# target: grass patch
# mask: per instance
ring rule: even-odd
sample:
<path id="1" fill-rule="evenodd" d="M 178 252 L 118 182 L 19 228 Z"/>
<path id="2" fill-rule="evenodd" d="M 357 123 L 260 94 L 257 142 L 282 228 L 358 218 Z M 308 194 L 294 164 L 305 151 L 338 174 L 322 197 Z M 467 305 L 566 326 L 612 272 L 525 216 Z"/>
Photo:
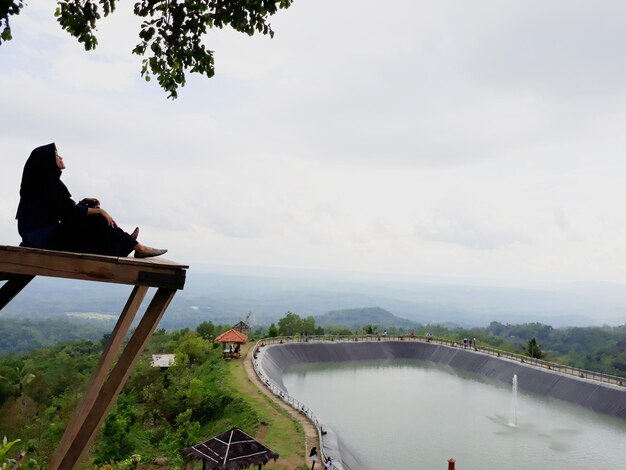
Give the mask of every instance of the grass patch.
<path id="1" fill-rule="evenodd" d="M 248 379 L 243 360 L 231 360 L 227 365 L 228 374 L 224 377 L 225 383 L 232 393 L 244 401 L 247 405 L 258 417 L 260 421 L 256 437 L 281 456 L 275 464 L 270 464 L 266 467 L 268 470 L 286 468 L 292 469 L 304 461 L 304 431 L 301 424 L 285 410 L 265 395 Z"/>

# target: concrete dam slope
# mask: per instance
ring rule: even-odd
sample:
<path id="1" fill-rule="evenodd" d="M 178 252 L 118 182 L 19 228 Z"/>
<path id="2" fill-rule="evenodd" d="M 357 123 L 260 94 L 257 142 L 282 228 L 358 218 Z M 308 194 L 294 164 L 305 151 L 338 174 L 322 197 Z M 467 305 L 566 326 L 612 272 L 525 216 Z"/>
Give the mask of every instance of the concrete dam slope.
<path id="1" fill-rule="evenodd" d="M 438 344 L 413 341 L 382 341 L 380 342 L 355 342 L 343 343 L 325 342 L 295 343 L 265 346 L 259 357 L 259 364 L 264 372 L 283 392 L 287 393 L 282 378 L 284 373 L 292 367 L 300 364 L 313 363 L 383 360 L 417 360 L 430 361 L 480 375 L 510 385 L 514 373 L 518 376 L 520 389 L 549 397 L 559 399 L 626 420 L 626 388 L 579 378 L 470 350 Z"/>

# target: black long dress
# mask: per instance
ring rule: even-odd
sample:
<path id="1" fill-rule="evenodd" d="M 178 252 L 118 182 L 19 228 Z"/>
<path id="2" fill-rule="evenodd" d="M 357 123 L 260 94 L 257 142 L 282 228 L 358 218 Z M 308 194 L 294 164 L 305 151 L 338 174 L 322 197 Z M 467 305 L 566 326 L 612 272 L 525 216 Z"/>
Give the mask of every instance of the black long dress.
<path id="1" fill-rule="evenodd" d="M 128 256 L 133 250 L 137 243 L 130 235 L 119 228 L 111 228 L 104 217 L 87 215 L 88 207 L 74 202 L 68 189 L 60 179 L 61 172 L 56 163 L 56 145 L 52 143 L 33 150 L 24 167 L 20 190 L 20 200 L 16 216 L 18 223 L 18 230 L 22 238 L 22 246 L 38 248 L 115 256 Z"/>

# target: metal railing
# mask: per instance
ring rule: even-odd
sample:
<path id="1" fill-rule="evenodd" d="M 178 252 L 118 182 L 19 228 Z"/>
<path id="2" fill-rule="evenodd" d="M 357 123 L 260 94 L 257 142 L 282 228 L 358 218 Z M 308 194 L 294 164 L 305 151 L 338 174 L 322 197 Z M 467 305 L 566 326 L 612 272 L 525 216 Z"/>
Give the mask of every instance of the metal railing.
<path id="1" fill-rule="evenodd" d="M 468 350 L 514 361 L 580 378 L 587 379 L 619 386 L 626 387 L 626 378 L 618 376 L 583 369 L 534 358 L 524 355 L 475 344 L 470 347 L 466 347 L 460 342 L 438 338 L 427 338 L 407 335 L 401 336 L 366 335 L 314 335 L 304 336 L 264 338 L 256 344 L 276 344 L 300 342 L 350 342 L 377 341 L 413 341 L 428 342 Z"/>
<path id="2" fill-rule="evenodd" d="M 320 453 L 322 460 L 322 465 L 327 456 L 323 445 L 322 434 L 322 423 L 308 406 L 288 394 L 279 387 L 268 377 L 264 373 L 259 366 L 257 358 L 259 348 L 267 344 L 274 344 L 271 340 L 276 338 L 268 338 L 257 341 L 252 351 L 253 357 L 252 361 L 255 372 L 261 381 L 271 392 L 300 413 L 306 416 L 315 427 L 317 432 L 320 445 Z M 333 468 L 340 470 L 344 470 L 340 462 L 333 461 Z M 280 344 L 288 341 L 286 337 L 281 339 Z"/>

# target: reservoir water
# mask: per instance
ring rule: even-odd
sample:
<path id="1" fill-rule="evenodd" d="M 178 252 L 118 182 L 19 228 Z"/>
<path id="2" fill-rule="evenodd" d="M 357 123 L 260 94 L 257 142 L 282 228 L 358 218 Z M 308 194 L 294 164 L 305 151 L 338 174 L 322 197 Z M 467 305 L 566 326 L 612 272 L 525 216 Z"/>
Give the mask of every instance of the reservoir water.
<path id="1" fill-rule="evenodd" d="M 458 470 L 521 469 L 626 469 L 626 421 L 596 413 L 561 401 L 525 393 L 522 386 L 523 376 L 518 377 L 519 389 L 513 398 L 513 388 L 441 365 L 420 361 L 397 361 L 387 361 L 308 365 L 293 369 L 284 376 L 283 381 L 290 395 L 309 406 L 323 423 L 333 428 L 347 445 L 371 469 L 446 469 L 448 458 L 456 458 Z"/>

